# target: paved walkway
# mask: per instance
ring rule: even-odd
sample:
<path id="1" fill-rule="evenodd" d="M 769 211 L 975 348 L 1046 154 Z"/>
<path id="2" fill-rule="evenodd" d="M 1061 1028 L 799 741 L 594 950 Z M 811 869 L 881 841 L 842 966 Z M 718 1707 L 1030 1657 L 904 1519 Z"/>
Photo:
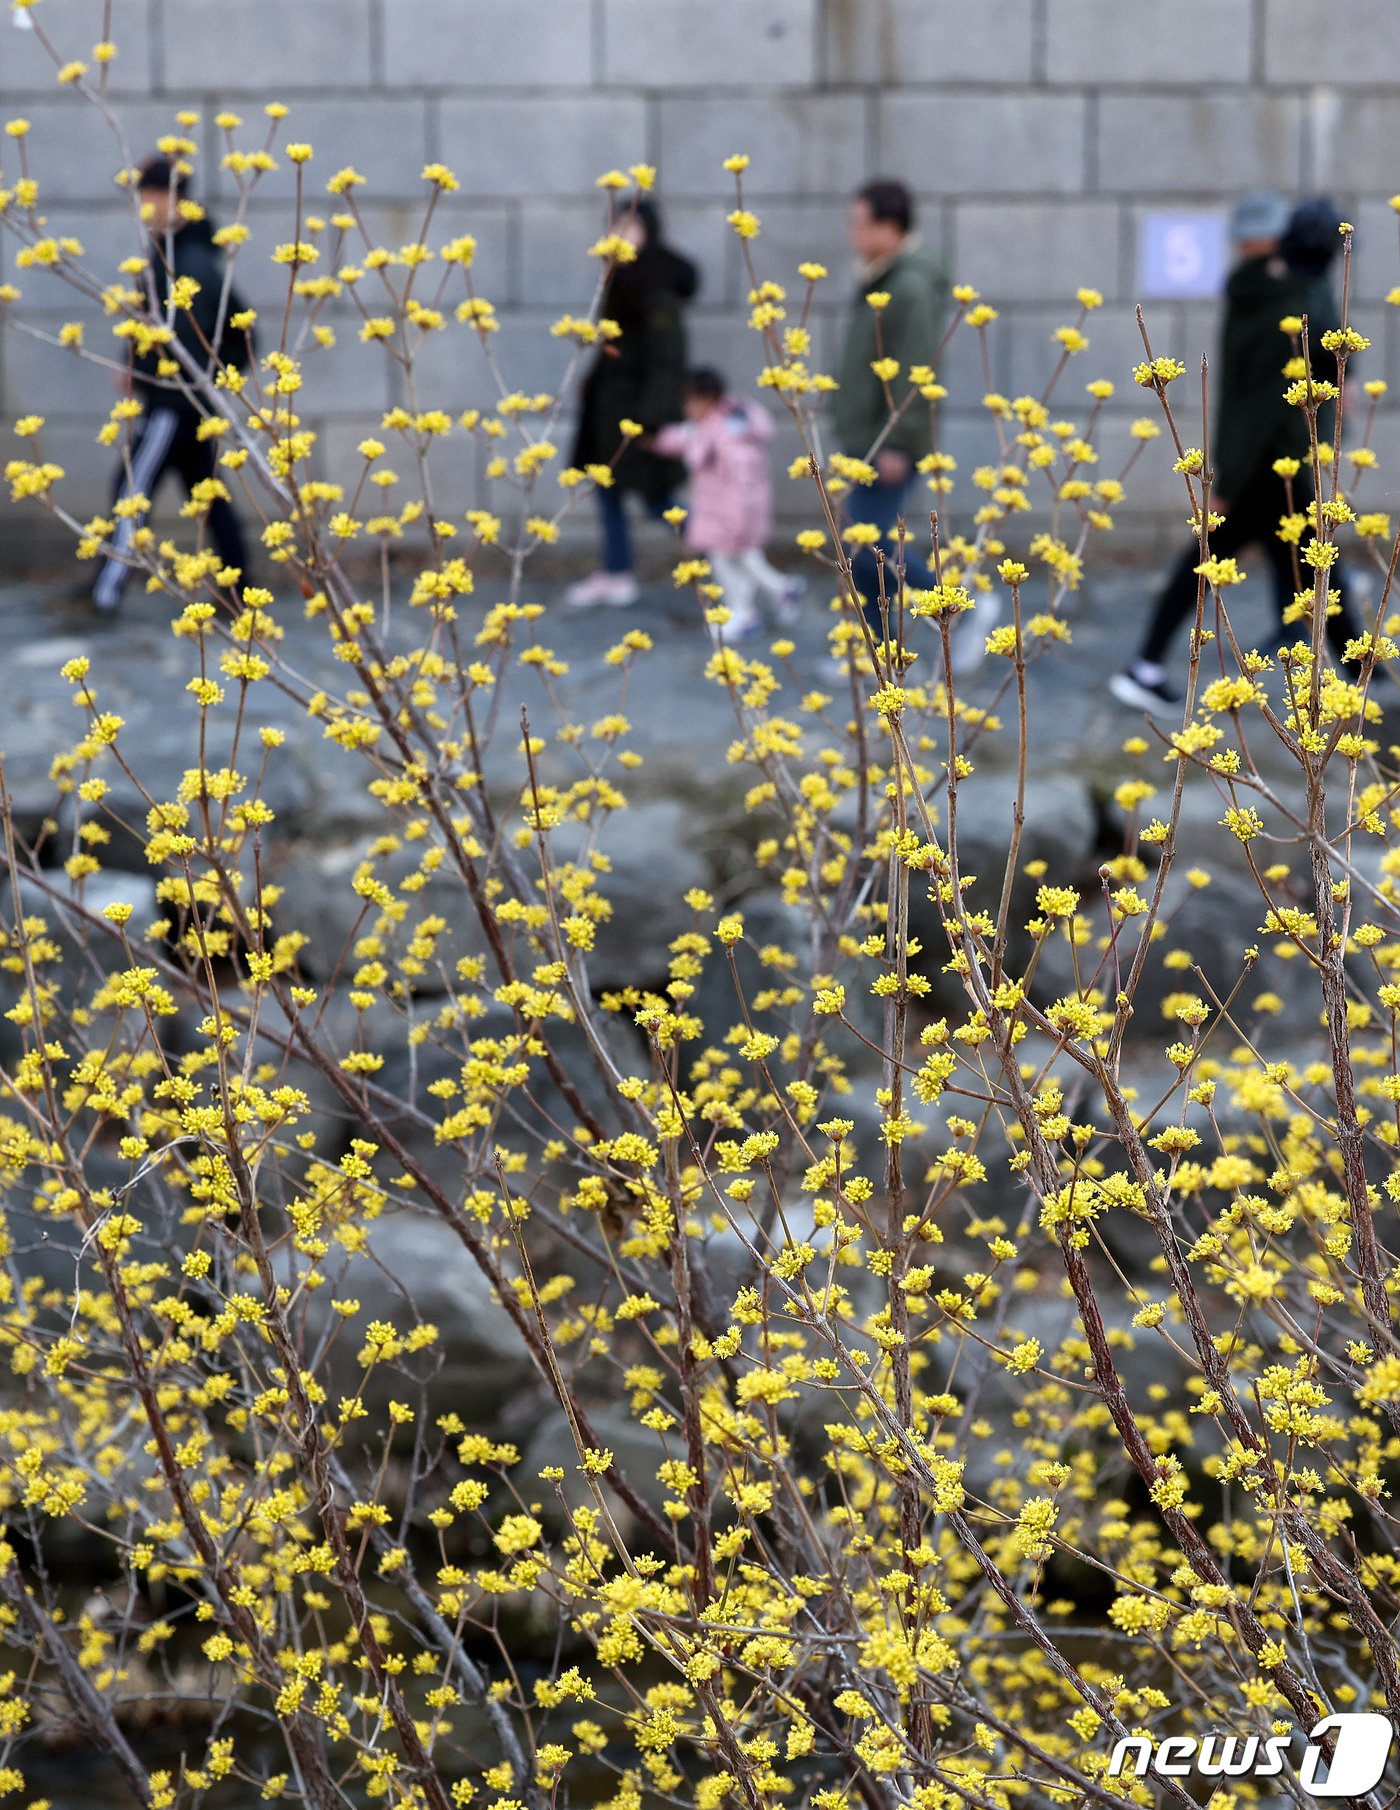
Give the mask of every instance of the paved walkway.
<path id="1" fill-rule="evenodd" d="M 0 585 L 0 751 L 22 820 L 32 822 L 53 807 L 49 762 L 77 735 L 78 719 L 59 667 L 78 654 L 90 655 L 102 705 L 127 719 L 122 745 L 156 780 L 174 783 L 191 762 L 196 708 L 184 689 L 192 671 L 189 644 L 170 635 L 170 601 L 131 590 L 119 615 L 102 619 L 73 593 L 71 580 Z M 588 723 L 619 704 L 618 674 L 605 660 L 606 650 L 631 628 L 645 629 L 655 641 L 628 688 L 625 707 L 647 765 L 636 777 L 638 794 L 687 794 L 734 779 L 725 757 L 736 728 L 725 691 L 702 677 L 709 649 L 693 598 L 660 580 L 632 608 L 567 609 L 556 581 L 528 587 L 524 595 L 547 606 L 536 634 L 570 669 L 554 686 L 565 717 Z M 1088 580 L 1067 606 L 1074 645 L 1050 649 L 1031 671 L 1031 711 L 1036 770 L 1065 771 L 1107 788 L 1122 768 L 1121 745 L 1142 720 L 1109 697 L 1107 681 L 1136 639 L 1157 574 L 1120 569 Z M 283 821 L 283 831 L 334 833 L 350 779 L 335 773 L 318 726 L 307 721 L 293 702 L 265 685 L 259 717 L 288 731 L 289 753 L 268 802 L 300 822 Z M 286 630 L 285 656 L 313 684 L 344 685 L 346 669 L 329 657 L 323 623 L 306 623 L 299 600 L 276 611 Z M 814 582 L 792 637 L 796 650 L 788 663 L 793 700 L 818 682 L 830 618 Z M 555 718 L 537 675 L 515 669 L 503 689 L 500 708 L 515 717 L 525 702 L 543 732 Z M 1236 594 L 1232 615 L 1243 643 L 1265 639 L 1271 627 L 1265 587 L 1250 582 Z M 992 658 L 970 679 L 970 696 L 987 703 L 1008 669 Z M 503 592 L 488 572 L 461 608 L 468 623 Z M 978 754 L 984 767 L 1014 758 L 1009 736 Z M 745 651 L 764 653 L 780 630 L 743 644 Z M 410 619 L 406 605 L 394 605 L 394 639 Z"/>

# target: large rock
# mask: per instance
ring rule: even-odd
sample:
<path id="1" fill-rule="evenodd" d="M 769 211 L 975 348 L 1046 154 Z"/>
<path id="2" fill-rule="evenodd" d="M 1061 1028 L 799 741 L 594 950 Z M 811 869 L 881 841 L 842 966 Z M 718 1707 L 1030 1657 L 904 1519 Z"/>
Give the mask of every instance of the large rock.
<path id="1" fill-rule="evenodd" d="M 370 1227 L 366 1251 L 350 1259 L 334 1285 L 313 1293 L 307 1301 L 308 1332 L 325 1334 L 337 1320 L 328 1297 L 358 1300 L 361 1309 L 334 1346 L 319 1377 L 325 1387 L 353 1394 L 363 1374 L 356 1358 L 364 1329 L 374 1320 L 389 1321 L 401 1334 L 424 1322 L 437 1326 L 440 1339 L 421 1355 L 403 1360 L 410 1375 L 427 1381 L 434 1412 L 456 1411 L 469 1426 L 495 1431 L 501 1411 L 536 1374 L 521 1337 L 468 1248 L 441 1219 L 426 1212 L 398 1212 L 384 1216 Z M 377 1376 L 370 1392 L 376 1399 L 403 1398 L 408 1386 L 392 1366 Z"/>
<path id="2" fill-rule="evenodd" d="M 1321 1035 L 1321 995 L 1316 979 L 1300 954 L 1288 960 L 1276 953 L 1286 939 L 1263 932 L 1267 906 L 1240 845 L 1220 822 L 1227 804 L 1210 784 L 1191 776 L 1183 796 L 1175 857 L 1164 895 L 1162 918 L 1167 933 L 1152 946 L 1136 998 L 1132 1036 L 1164 1044 L 1177 1032 L 1162 1016 L 1162 1004 L 1171 994 L 1194 993 L 1210 1003 L 1212 994 L 1225 1001 L 1245 974 L 1245 949 L 1258 947 L 1261 958 L 1246 978 L 1231 1008 L 1235 1022 L 1255 1040 L 1275 1050 L 1285 1047 L 1295 1051 Z M 1296 883 L 1292 897 L 1278 888 L 1279 902 L 1310 906 L 1312 895 L 1307 852 L 1300 843 L 1255 843 L 1261 870 L 1275 862 L 1291 867 Z M 1168 966 L 1164 958 L 1172 951 L 1174 963 L 1189 955 L 1189 965 Z M 1140 889 L 1146 895 L 1157 879 L 1154 872 Z M 1136 947 L 1135 937 L 1125 947 L 1125 961 Z M 1271 833 L 1285 826 L 1270 820 Z M 1261 1011 L 1255 1002 L 1263 998 L 1267 1008 Z"/>
<path id="3" fill-rule="evenodd" d="M 18 887 L 20 910 L 25 919 L 42 918 L 49 938 L 59 947 L 61 962 L 43 964 L 38 971 L 41 981 L 58 981 L 56 1004 L 63 1013 L 85 1000 L 106 976 L 129 965 L 116 927 L 102 919 L 102 911 L 112 903 L 128 903 L 134 908 L 128 932 L 133 949 L 141 950 L 143 930 L 160 915 L 153 876 L 106 869 L 82 882 L 81 894 L 61 871 L 45 872 L 43 880 L 20 873 Z M 0 931 L 7 939 L 14 931 L 14 894 L 8 873 L 0 877 Z M 11 1021 L 0 1016 L 0 1060 L 11 1064 L 22 1045 L 21 1033 Z M 4 1006 L 9 1007 L 19 997 L 18 983 L 11 977 Z"/>
<path id="4" fill-rule="evenodd" d="M 1098 813 L 1087 787 L 1072 772 L 1031 775 L 1026 787 L 1018 868 L 1039 860 L 1047 863 L 1046 881 L 1065 884 L 1080 883 L 1096 864 L 1099 827 Z M 999 896 L 1006 858 L 1011 844 L 1017 786 L 1013 772 L 977 772 L 959 784 L 957 803 L 957 837 L 960 872 L 978 876 L 980 894 Z M 1032 898 L 1040 882 L 1019 872 L 1012 907 L 1023 892 Z M 946 838 L 948 825 L 946 801 L 939 799 L 939 837 Z"/>
<path id="5" fill-rule="evenodd" d="M 1024 817 L 1008 920 L 1009 972 L 1020 973 L 1029 957 L 1032 944 L 1023 927 L 1033 914 L 1036 889 L 1046 883 L 1073 886 L 1088 894 L 1097 884 L 1099 814 L 1087 787 L 1074 776 L 1055 773 L 1030 777 L 1024 797 Z M 976 772 L 959 786 L 956 819 L 958 867 L 963 880 L 973 880 L 965 895 L 970 905 L 996 916 L 1013 835 L 1016 782 L 1014 773 Z M 937 1012 L 965 1010 L 964 995 L 955 978 L 942 973 L 950 947 L 928 886 L 917 880 L 910 887 L 910 926 L 924 947 L 916 965 L 935 983 L 930 1003 Z M 948 847 L 947 801 L 937 789 L 931 797 L 939 845 Z M 1045 863 L 1042 877 L 1026 873 L 1028 864 Z"/>
<path id="6" fill-rule="evenodd" d="M 607 871 L 598 873 L 597 891 L 611 903 L 611 918 L 598 926 L 595 947 L 584 960 L 589 982 L 594 991 L 665 982 L 672 940 L 694 924 L 694 914 L 682 898 L 687 889 L 709 885 L 710 867 L 695 845 L 707 831 L 706 822 L 680 803 L 668 800 L 645 803 L 614 814 L 596 828 L 571 822 L 548 837 L 548 857 L 554 871 L 570 860 L 586 866 L 595 852 L 607 859 Z M 354 943 L 371 932 L 378 910 L 353 890 L 354 873 L 371 855 L 373 836 L 340 842 L 285 845 L 269 865 L 267 877 L 284 889 L 274 914 L 279 930 L 303 929 L 312 939 L 298 957 L 302 970 L 317 981 L 354 973 Z M 421 919 L 431 913 L 448 920 L 438 946 L 448 971 L 462 957 L 483 954 L 488 944 L 464 882 L 446 860 L 415 895 L 395 943 L 401 946 Z M 396 891 L 419 866 L 430 843 L 405 841 L 399 849 L 373 860 L 375 874 Z M 539 873 L 537 853 L 530 847 L 515 854 L 527 896 Z M 443 977 L 430 970 L 415 981 L 415 991 L 429 995 L 443 991 Z M 527 947 L 518 965 L 526 976 L 542 957 Z M 508 925 L 502 932 L 509 943 L 520 934 Z"/>
<path id="7" fill-rule="evenodd" d="M 782 1011 L 771 1008 L 754 1010 L 754 1002 L 766 989 L 783 987 L 789 980 L 804 984 L 812 972 L 812 923 L 808 914 L 784 901 L 779 891 L 769 888 L 733 902 L 726 911 L 744 918 L 745 937 L 732 947 L 739 984 L 755 1027 L 780 1036 L 786 1028 Z M 713 938 L 702 974 L 693 982 L 695 990 L 688 1007 L 704 1021 L 704 1046 L 724 1044 L 727 1031 L 743 1022 L 743 1013 L 726 950 Z M 797 967 L 789 973 L 764 964 L 760 952 L 771 945 L 797 956 Z"/>
<path id="8" fill-rule="evenodd" d="M 590 984 L 597 991 L 630 985 L 653 986 L 666 982 L 672 939 L 693 927 L 696 916 L 682 898 L 687 890 L 710 885 L 710 868 L 696 848 L 705 831 L 705 820 L 693 809 L 672 800 L 656 800 L 612 814 L 593 834 L 572 823 L 550 836 L 549 855 L 555 867 L 568 859 L 583 864 L 594 850 L 608 859 L 609 871 L 600 875 L 598 889 L 612 904 L 611 919 L 599 926 L 595 946 L 585 960 Z"/>
<path id="9" fill-rule="evenodd" d="M 453 1030 L 436 1031 L 425 1041 L 411 1042 L 412 1028 L 426 1013 L 401 1013 L 382 1000 L 360 1013 L 343 992 L 310 1009 L 318 1045 L 334 1063 L 356 1048 L 381 1056 L 382 1066 L 369 1078 L 374 1091 L 369 1107 L 411 1163 L 452 1200 L 476 1182 L 459 1147 L 438 1141 L 433 1130 L 453 1105 L 429 1092 L 436 1082 L 457 1079 L 474 1043 L 505 1040 L 516 1035 L 516 1016 L 501 1005 Z M 539 1055 L 530 1055 L 525 1083 L 508 1091 L 489 1139 L 535 1160 L 543 1142 L 575 1127 L 581 1115 Z M 599 1061 L 581 1025 L 551 1019 L 544 1033 L 566 1080 L 587 1113 L 611 1135 L 627 1122 L 607 1066 Z M 308 1091 L 321 1135 L 317 1147 L 329 1157 L 342 1153 L 354 1137 L 375 1139 L 377 1127 L 345 1102 L 331 1081 L 301 1056 L 287 1064 L 287 1081 Z M 596 1033 L 620 1075 L 648 1074 L 649 1062 L 640 1035 L 625 1018 L 595 1013 Z M 267 1060 L 280 1061 L 281 1024 L 269 1019 L 264 1047 Z"/>
<path id="10" fill-rule="evenodd" d="M 282 846 L 267 867 L 266 878 L 283 889 L 272 915 L 278 932 L 300 931 L 310 939 L 297 956 L 300 972 L 318 982 L 337 976 L 348 984 L 358 965 L 353 949 L 358 940 L 371 934 L 379 914 L 377 907 L 354 890 L 354 875 L 371 856 L 374 837 L 339 842 L 296 842 Z M 450 979 L 455 963 L 485 950 L 486 940 L 464 882 L 445 861 L 420 890 L 408 896 L 409 908 L 401 926 L 394 932 L 393 949 L 381 958 L 387 962 L 411 940 L 416 926 L 431 914 L 448 920 L 437 941 L 440 960 Z M 396 891 L 418 870 L 430 843 L 405 841 L 397 851 L 371 861 L 374 875 Z M 416 993 L 438 995 L 448 985 L 438 967 L 431 965 L 413 981 Z"/>
<path id="11" fill-rule="evenodd" d="M 514 1474 L 522 1495 L 538 1491 L 546 1499 L 557 1489 L 571 1510 L 593 1503 L 593 1492 L 582 1470 L 571 1423 L 552 1397 L 542 1388 L 504 1411 L 502 1433 L 520 1444 L 521 1461 Z M 658 1509 L 667 1493 L 655 1474 L 669 1452 L 657 1434 L 641 1427 L 623 1403 L 583 1399 L 590 1429 L 601 1448 L 613 1452 L 614 1468 L 599 1481 L 614 1518 L 629 1526 L 631 1514 L 623 1500 L 610 1485 L 609 1475 L 621 1476 L 643 1501 Z M 540 1470 L 556 1465 L 566 1473 L 561 1482 L 540 1481 Z"/>

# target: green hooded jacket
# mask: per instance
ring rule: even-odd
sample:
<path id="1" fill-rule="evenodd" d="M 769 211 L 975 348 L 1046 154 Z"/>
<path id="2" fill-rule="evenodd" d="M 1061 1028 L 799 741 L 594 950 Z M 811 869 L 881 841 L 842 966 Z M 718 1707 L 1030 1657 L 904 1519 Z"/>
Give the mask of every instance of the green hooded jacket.
<path id="1" fill-rule="evenodd" d="M 1338 310 L 1327 277 L 1292 271 L 1276 257 L 1246 261 L 1237 267 L 1227 283 L 1212 460 L 1217 494 L 1228 502 L 1238 498 L 1249 483 L 1268 473 L 1277 458 L 1307 458 L 1308 437 L 1305 413 L 1283 399 L 1288 385 L 1283 368 L 1292 355 L 1292 342 L 1278 324 L 1287 316 L 1308 316 L 1311 366 L 1315 379 L 1336 380 L 1336 360 L 1320 346 L 1322 334 L 1338 324 Z M 1319 413 L 1319 433 L 1324 442 L 1332 437 L 1336 408 L 1327 403 Z"/>
<path id="2" fill-rule="evenodd" d="M 884 269 L 859 281 L 850 306 L 833 414 L 836 450 L 863 457 L 885 428 L 891 414 L 884 387 L 870 367 L 882 355 L 897 360 L 901 375 L 891 387 L 897 406 L 907 393 L 907 374 L 912 365 L 933 365 L 944 327 L 949 289 L 948 279 L 934 255 L 915 241 L 902 248 Z M 882 444 L 916 459 L 931 450 L 927 406 L 916 400 L 891 429 Z M 879 345 L 876 326 L 877 313 L 866 300 L 868 293 L 886 291 L 891 301 L 879 314 Z"/>

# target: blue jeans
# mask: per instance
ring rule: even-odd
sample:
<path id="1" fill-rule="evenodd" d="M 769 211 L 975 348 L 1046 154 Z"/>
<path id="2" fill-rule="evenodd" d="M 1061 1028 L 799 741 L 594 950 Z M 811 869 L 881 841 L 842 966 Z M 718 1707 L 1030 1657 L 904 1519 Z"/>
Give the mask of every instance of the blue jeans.
<path id="1" fill-rule="evenodd" d="M 600 514 L 603 540 L 603 569 L 610 574 L 630 573 L 634 567 L 631 534 L 625 508 L 623 491 L 615 486 L 596 490 Z M 643 498 L 644 507 L 654 519 L 660 520 L 672 505 L 671 500 Z"/>
<path id="2" fill-rule="evenodd" d="M 874 525 L 880 532 L 882 548 L 886 557 L 885 589 L 892 613 L 897 590 L 896 569 L 899 557 L 899 546 L 886 538 L 906 511 L 914 475 L 912 471 L 904 479 L 894 483 L 878 480 L 871 486 L 854 486 L 842 500 L 849 524 L 864 523 Z M 855 585 L 864 598 L 865 617 L 878 643 L 882 633 L 879 606 L 879 579 L 874 547 L 861 547 L 852 559 Z M 932 582 L 924 558 L 917 548 L 927 534 L 927 521 L 913 520 L 906 524 L 916 538 L 904 543 L 905 586 L 921 589 L 928 588 Z"/>

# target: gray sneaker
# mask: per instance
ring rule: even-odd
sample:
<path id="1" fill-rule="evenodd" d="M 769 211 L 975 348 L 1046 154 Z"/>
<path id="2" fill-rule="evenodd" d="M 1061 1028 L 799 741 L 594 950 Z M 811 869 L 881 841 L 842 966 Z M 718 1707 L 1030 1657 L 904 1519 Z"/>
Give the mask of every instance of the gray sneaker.
<path id="1" fill-rule="evenodd" d="M 806 587 L 804 581 L 799 578 L 793 578 L 787 582 L 774 604 L 774 615 L 780 626 L 790 627 L 796 624 L 801 614 L 801 607 Z"/>

